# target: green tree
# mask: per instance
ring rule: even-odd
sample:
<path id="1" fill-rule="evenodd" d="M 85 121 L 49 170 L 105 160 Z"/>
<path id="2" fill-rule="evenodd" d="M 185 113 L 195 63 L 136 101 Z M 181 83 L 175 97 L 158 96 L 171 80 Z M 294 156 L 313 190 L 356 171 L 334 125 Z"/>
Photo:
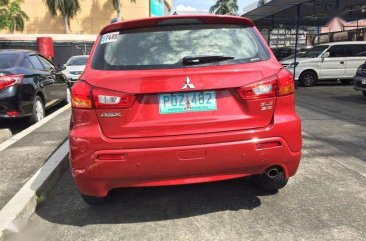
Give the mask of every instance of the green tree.
<path id="1" fill-rule="evenodd" d="M 21 10 L 21 5 L 23 2 L 23 0 L 0 0 L 0 29 L 8 29 L 9 31 L 13 33 L 16 31 L 23 31 L 24 29 L 25 24 L 25 20 L 29 20 L 29 18 L 25 12 Z"/>
<path id="2" fill-rule="evenodd" d="M 7 12 L 5 8 L 5 7 L 8 3 L 8 1 L 4 0 L 0 0 L 0 30 L 4 29 L 8 26 L 8 22 L 6 16 Z"/>
<path id="3" fill-rule="evenodd" d="M 212 6 L 211 7 L 209 11 L 211 13 L 222 15 L 229 14 L 233 14 L 237 12 L 238 10 L 237 0 L 217 0 L 215 4 Z"/>
<path id="4" fill-rule="evenodd" d="M 64 20 L 64 31 L 67 35 L 70 31 L 70 20 L 75 17 L 80 9 L 80 5 L 78 0 L 44 0 L 52 16 L 57 16 L 58 12 L 60 13 Z"/>
<path id="5" fill-rule="evenodd" d="M 117 14 L 116 17 L 119 22 L 121 19 L 121 0 L 112 0 L 113 6 L 116 11 Z M 130 1 L 136 3 L 136 0 L 132 0 Z"/>

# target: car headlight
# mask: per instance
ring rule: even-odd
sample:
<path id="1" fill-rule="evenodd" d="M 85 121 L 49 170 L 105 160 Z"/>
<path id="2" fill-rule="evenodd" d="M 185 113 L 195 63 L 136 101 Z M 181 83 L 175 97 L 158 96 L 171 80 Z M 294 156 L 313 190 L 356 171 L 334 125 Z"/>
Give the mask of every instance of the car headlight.
<path id="1" fill-rule="evenodd" d="M 294 62 L 296 63 L 291 63 L 286 67 L 289 69 L 293 69 L 298 66 L 299 62 Z"/>

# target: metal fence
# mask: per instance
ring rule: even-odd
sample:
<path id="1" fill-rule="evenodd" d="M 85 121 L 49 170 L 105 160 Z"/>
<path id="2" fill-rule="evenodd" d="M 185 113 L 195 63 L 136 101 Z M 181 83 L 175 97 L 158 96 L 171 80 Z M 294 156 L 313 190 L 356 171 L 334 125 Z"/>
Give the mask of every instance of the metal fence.
<path id="1" fill-rule="evenodd" d="M 85 55 L 89 54 L 93 44 L 93 42 L 83 41 L 74 41 L 70 42 L 64 41 L 55 41 L 54 43 L 55 57 L 54 62 L 56 66 L 65 64 L 68 59 L 72 56 L 77 55 Z M 37 51 L 37 45 L 36 41 L 0 41 L 0 49 L 28 49 Z"/>

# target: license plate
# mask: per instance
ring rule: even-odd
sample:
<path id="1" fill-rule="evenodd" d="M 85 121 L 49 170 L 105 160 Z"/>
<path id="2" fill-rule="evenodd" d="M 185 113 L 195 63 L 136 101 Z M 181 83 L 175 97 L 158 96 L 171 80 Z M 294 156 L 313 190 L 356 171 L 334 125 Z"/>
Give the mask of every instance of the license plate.
<path id="1" fill-rule="evenodd" d="M 366 85 L 366 80 L 362 80 L 362 84 L 365 85 Z"/>
<path id="2" fill-rule="evenodd" d="M 159 110 L 160 114 L 165 114 L 180 113 L 191 112 L 212 111 L 217 110 L 216 94 L 215 91 L 205 91 L 201 92 L 188 92 L 182 93 L 160 94 L 159 97 Z"/>

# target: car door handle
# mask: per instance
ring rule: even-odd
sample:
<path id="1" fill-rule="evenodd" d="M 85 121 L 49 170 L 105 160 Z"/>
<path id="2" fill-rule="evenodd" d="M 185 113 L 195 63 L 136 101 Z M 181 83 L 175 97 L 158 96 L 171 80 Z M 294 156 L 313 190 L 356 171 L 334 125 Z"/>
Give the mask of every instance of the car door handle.
<path id="1" fill-rule="evenodd" d="M 344 61 L 340 61 L 340 64 L 344 64 Z"/>

